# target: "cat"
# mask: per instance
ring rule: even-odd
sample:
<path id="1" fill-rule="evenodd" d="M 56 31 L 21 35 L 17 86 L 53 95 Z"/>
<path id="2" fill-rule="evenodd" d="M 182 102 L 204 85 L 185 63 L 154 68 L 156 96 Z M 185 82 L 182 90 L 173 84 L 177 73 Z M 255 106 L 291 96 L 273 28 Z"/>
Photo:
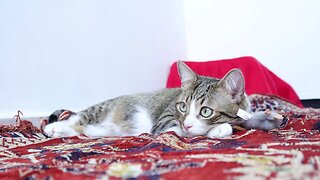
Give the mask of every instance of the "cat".
<path id="1" fill-rule="evenodd" d="M 44 133 L 50 137 L 64 137 L 84 134 L 91 137 L 108 136 L 134 136 L 143 133 L 159 134 L 163 132 L 174 131 L 177 135 L 186 137 L 205 136 L 212 138 L 230 136 L 233 132 L 232 125 L 240 124 L 245 126 L 263 129 L 263 124 L 271 124 L 269 128 L 276 128 L 280 124 L 269 120 L 260 121 L 256 120 L 250 123 L 246 122 L 237 116 L 237 112 L 239 108 L 250 112 L 250 103 L 245 92 L 244 85 L 245 87 L 243 73 L 238 69 L 234 69 L 230 71 L 221 79 L 209 77 L 201 76 L 192 71 L 184 62 L 178 61 L 177 67 L 181 82 L 181 88 L 165 89 L 149 93 L 122 96 L 102 102 L 77 113 L 72 113 L 67 119 L 62 121 L 52 120 L 44 128 Z"/>

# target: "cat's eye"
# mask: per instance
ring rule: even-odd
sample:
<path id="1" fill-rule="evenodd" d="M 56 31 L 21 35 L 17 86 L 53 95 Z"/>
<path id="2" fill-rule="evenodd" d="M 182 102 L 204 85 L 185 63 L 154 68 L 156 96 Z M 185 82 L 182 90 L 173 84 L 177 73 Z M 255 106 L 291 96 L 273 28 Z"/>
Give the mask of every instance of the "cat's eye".
<path id="1" fill-rule="evenodd" d="M 200 111 L 200 115 L 204 117 L 204 118 L 208 118 L 212 116 L 213 112 L 213 110 L 211 108 L 207 107 L 202 107 Z"/>
<path id="2" fill-rule="evenodd" d="M 181 102 L 176 105 L 178 110 L 183 113 L 185 113 L 187 111 L 187 107 L 186 103 L 182 102 Z"/>

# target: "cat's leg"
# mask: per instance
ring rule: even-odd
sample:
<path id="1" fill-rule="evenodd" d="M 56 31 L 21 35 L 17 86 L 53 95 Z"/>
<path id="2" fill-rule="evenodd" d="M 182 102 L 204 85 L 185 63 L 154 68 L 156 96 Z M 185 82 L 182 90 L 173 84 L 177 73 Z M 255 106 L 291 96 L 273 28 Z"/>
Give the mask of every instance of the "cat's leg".
<path id="1" fill-rule="evenodd" d="M 253 117 L 243 122 L 243 126 L 247 129 L 257 129 L 267 131 L 281 127 L 285 125 L 288 119 L 270 110 L 265 110 L 267 111 L 261 111 L 252 113 Z"/>
<path id="2" fill-rule="evenodd" d="M 54 122 L 49 124 L 45 126 L 43 130 L 45 134 L 51 137 L 57 138 L 58 137 L 65 137 L 79 135 L 80 133 L 76 131 L 76 126 L 79 122 L 80 118 L 78 115 L 72 115 L 72 116 L 65 120 L 59 121 Z"/>
<path id="3" fill-rule="evenodd" d="M 157 135 L 163 132 L 170 132 L 172 131 L 176 133 L 177 135 L 182 136 L 186 136 L 186 135 L 183 131 L 178 121 L 170 119 L 165 120 L 167 121 L 161 121 L 154 125 L 151 131 L 152 134 L 156 134 Z"/>
<path id="4" fill-rule="evenodd" d="M 176 133 L 177 135 L 182 136 L 186 136 L 186 133 L 184 133 L 179 122 L 180 121 L 175 120 L 175 118 L 170 110 L 171 109 L 167 109 L 165 113 L 161 115 L 157 122 L 153 126 L 151 130 L 151 133 L 157 135 L 163 132 L 168 132 L 172 131 Z"/>
<path id="5" fill-rule="evenodd" d="M 153 126 L 151 130 L 151 133 L 157 135 L 163 132 L 168 132 L 172 131 L 176 133 L 177 135 L 182 136 L 186 136 L 186 133 L 184 133 L 180 122 L 177 120 L 175 115 L 176 113 L 174 100 L 171 103 L 163 112 L 159 117 L 156 122 Z"/>
<path id="6" fill-rule="evenodd" d="M 107 112 L 107 109 L 108 101 L 106 101 L 99 104 L 90 107 L 84 110 L 77 113 L 71 112 L 73 111 L 63 110 L 58 110 L 53 113 L 49 116 L 49 121 L 47 125 L 43 128 L 44 133 L 51 137 L 63 137 L 72 136 L 76 135 L 83 134 L 86 126 L 90 124 L 96 124 L 101 122 L 104 118 Z"/>
<path id="7" fill-rule="evenodd" d="M 172 127 L 171 127 L 167 129 L 163 130 L 163 132 L 168 132 L 172 131 L 176 133 L 176 134 L 180 136 L 184 136 L 187 135 L 183 132 L 181 127 L 177 125 Z"/>
<path id="8" fill-rule="evenodd" d="M 222 124 L 221 124 L 209 130 L 208 134 L 207 132 L 207 137 L 212 138 L 219 138 L 228 136 L 232 135 L 233 131 L 232 126 L 230 124 L 226 123 Z"/>

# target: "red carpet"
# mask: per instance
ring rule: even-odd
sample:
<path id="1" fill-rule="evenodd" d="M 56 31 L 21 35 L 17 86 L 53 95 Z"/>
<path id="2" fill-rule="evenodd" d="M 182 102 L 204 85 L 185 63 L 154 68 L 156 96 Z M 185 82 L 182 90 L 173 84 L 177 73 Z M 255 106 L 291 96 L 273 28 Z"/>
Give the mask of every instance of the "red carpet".
<path id="1" fill-rule="evenodd" d="M 320 177 L 320 132 L 314 128 L 319 128 L 320 109 L 302 109 L 276 98 L 258 95 L 250 95 L 253 107 L 260 111 L 266 108 L 274 108 L 274 110 L 284 110 L 286 115 L 289 119 L 288 124 L 282 129 L 265 132 L 257 130 L 239 131 L 230 137 L 221 139 L 210 139 L 205 137 L 187 138 L 181 138 L 172 133 L 165 133 L 155 137 L 148 134 L 143 134 L 137 137 L 110 137 L 98 138 L 76 137 L 52 139 L 43 136 L 30 127 L 30 132 L 19 132 L 1 131 L 0 136 L 0 179 L 90 179 L 94 178 L 101 179 L 109 179 L 137 177 L 139 179 L 248 179 L 258 178 L 269 179 L 275 178 L 282 179 L 315 179 Z M 8 126 L 2 126 L 3 131 Z"/>

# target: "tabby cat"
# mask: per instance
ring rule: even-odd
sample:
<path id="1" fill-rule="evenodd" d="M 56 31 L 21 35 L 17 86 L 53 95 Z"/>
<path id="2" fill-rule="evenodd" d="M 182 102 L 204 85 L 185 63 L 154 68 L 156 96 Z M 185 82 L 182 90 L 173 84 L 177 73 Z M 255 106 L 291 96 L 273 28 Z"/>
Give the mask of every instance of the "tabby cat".
<path id="1" fill-rule="evenodd" d="M 182 62 L 178 62 L 177 65 L 179 74 L 181 81 L 181 88 L 165 89 L 156 92 L 124 96 L 119 97 L 102 102 L 77 113 L 72 114 L 67 120 L 52 122 L 45 126 L 44 131 L 49 137 L 59 137 L 72 136 L 82 134 L 89 136 L 116 136 L 137 135 L 144 133 L 158 134 L 162 132 L 173 131 L 180 136 L 189 137 L 203 135 L 209 137 L 224 137 L 232 134 L 232 129 L 231 125 L 238 124 L 243 124 L 245 127 L 247 123 L 236 115 L 239 108 L 250 112 L 250 105 L 244 89 L 244 77 L 239 69 L 234 69 L 229 72 L 221 79 L 206 77 L 198 75 Z M 261 128 L 257 122 L 253 122 L 255 128 Z M 271 128 L 276 128 L 279 124 L 275 123 L 271 124 Z"/>

